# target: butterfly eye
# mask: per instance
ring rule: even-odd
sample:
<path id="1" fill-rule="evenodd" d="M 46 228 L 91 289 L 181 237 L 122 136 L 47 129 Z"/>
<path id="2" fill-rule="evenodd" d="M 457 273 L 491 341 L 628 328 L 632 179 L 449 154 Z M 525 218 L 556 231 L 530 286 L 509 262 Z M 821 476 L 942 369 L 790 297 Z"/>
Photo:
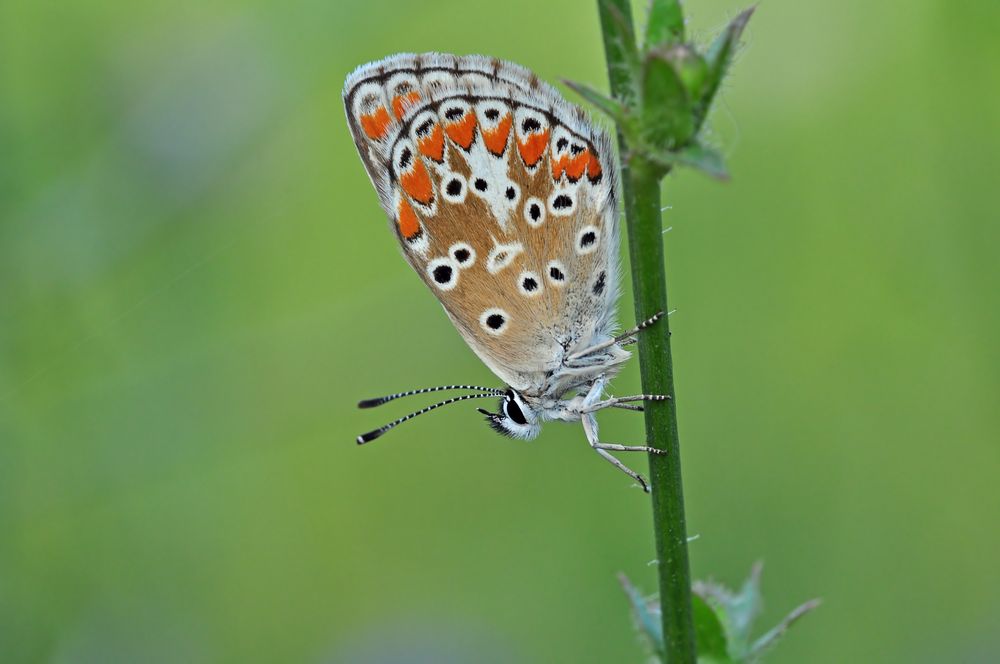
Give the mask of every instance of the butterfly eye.
<path id="1" fill-rule="evenodd" d="M 511 395 L 503 401 L 503 409 L 505 413 L 511 420 L 520 425 L 527 425 L 528 423 L 520 407 L 516 401 Z"/>

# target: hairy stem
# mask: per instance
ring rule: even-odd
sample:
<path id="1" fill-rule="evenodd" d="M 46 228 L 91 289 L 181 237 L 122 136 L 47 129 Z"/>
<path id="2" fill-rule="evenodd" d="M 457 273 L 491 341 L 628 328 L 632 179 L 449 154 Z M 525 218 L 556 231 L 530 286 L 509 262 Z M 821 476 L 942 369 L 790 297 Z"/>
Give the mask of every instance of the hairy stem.
<path id="1" fill-rule="evenodd" d="M 692 617 L 691 590 L 676 408 L 668 316 L 638 336 L 643 393 L 671 395 L 671 400 L 647 403 L 644 412 L 648 445 L 667 451 L 665 455 L 650 455 L 654 536 L 658 558 L 659 589 L 662 611 L 665 661 L 669 664 L 694 663 L 696 659 L 695 633 Z M 661 218 L 660 182 L 664 172 L 639 154 L 632 154 L 624 135 L 618 134 L 636 320 L 645 320 L 659 311 L 668 311 Z M 621 34 L 633 26 L 629 0 L 598 0 L 612 95 L 617 99 L 628 99 L 636 93 L 635 69 L 630 66 L 628 48 L 634 48 L 634 38 Z"/>

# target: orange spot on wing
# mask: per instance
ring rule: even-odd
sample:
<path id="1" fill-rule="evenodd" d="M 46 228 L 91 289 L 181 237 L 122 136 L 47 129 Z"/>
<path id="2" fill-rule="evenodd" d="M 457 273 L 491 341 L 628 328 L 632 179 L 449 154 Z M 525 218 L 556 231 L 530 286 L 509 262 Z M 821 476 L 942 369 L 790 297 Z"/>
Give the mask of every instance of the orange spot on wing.
<path id="1" fill-rule="evenodd" d="M 559 180 L 566 169 L 569 161 L 568 156 L 564 155 L 558 158 L 553 155 L 551 160 L 552 172 L 552 176 L 554 180 Z"/>
<path id="2" fill-rule="evenodd" d="M 459 120 L 447 125 L 446 132 L 450 138 L 464 149 L 469 149 L 473 140 L 476 124 L 476 119 L 475 114 L 471 109 Z"/>
<path id="3" fill-rule="evenodd" d="M 590 154 L 587 149 L 575 156 L 565 160 L 565 172 L 571 181 L 579 180 L 586 170 Z"/>
<path id="4" fill-rule="evenodd" d="M 435 124 L 429 135 L 418 139 L 418 148 L 421 153 L 434 161 L 439 162 L 443 161 L 444 145 L 444 137 L 442 128 L 439 124 Z"/>
<path id="5" fill-rule="evenodd" d="M 531 167 L 537 164 L 544 153 L 549 141 L 549 129 L 544 131 L 530 134 L 523 140 L 518 140 L 518 149 L 522 159 L 526 166 Z"/>
<path id="6" fill-rule="evenodd" d="M 408 108 L 414 103 L 420 99 L 420 93 L 414 90 L 408 91 L 410 92 L 395 96 L 392 102 L 393 110 L 397 119 L 402 119 L 403 116 Z"/>
<path id="7" fill-rule="evenodd" d="M 482 132 L 484 142 L 489 151 L 495 155 L 500 156 L 504 153 L 513 121 L 511 114 L 507 113 L 494 130 Z"/>
<path id="8" fill-rule="evenodd" d="M 400 176 L 400 182 L 405 192 L 412 198 L 420 203 L 429 204 L 433 198 L 433 189 L 431 180 L 427 169 L 422 160 L 417 157 L 409 169 Z"/>
<path id="9" fill-rule="evenodd" d="M 399 203 L 397 214 L 397 224 L 400 232 L 406 240 L 411 240 L 417 237 L 421 232 L 419 221 L 410 203 L 403 197 Z"/>
<path id="10" fill-rule="evenodd" d="M 601 178 L 602 174 L 602 168 L 599 160 L 595 154 L 591 153 L 590 152 L 587 164 L 587 174 L 589 179 L 595 182 Z"/>
<path id="11" fill-rule="evenodd" d="M 388 131 L 392 121 L 385 107 L 380 105 L 372 113 L 359 116 L 362 128 L 365 133 L 370 139 L 378 141 L 384 138 Z"/>

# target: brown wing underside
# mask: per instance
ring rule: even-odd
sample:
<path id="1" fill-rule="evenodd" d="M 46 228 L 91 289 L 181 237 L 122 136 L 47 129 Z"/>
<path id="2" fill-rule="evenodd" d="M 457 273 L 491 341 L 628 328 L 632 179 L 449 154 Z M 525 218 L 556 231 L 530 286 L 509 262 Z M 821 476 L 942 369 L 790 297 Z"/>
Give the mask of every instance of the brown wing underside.
<path id="1" fill-rule="evenodd" d="M 617 278 L 617 216 L 613 165 L 606 136 L 588 123 L 581 112 L 521 68 L 489 59 L 446 56 L 398 56 L 362 69 L 349 79 L 345 94 L 348 119 L 360 153 L 408 261 L 434 293 L 471 347 L 495 373 L 514 387 L 528 389 L 561 364 L 562 356 L 611 327 Z"/>

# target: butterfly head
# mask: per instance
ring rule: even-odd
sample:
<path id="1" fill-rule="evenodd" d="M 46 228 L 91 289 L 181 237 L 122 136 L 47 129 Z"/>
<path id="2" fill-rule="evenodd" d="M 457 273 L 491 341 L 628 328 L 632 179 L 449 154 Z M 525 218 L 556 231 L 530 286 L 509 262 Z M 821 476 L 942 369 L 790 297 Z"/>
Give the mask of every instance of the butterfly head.
<path id="1" fill-rule="evenodd" d="M 493 413 L 483 409 L 477 409 L 485 416 L 489 426 L 502 435 L 513 438 L 528 440 L 535 438 L 540 431 L 541 425 L 535 412 L 515 389 L 508 389 L 501 398 L 499 404 L 499 412 Z"/>

